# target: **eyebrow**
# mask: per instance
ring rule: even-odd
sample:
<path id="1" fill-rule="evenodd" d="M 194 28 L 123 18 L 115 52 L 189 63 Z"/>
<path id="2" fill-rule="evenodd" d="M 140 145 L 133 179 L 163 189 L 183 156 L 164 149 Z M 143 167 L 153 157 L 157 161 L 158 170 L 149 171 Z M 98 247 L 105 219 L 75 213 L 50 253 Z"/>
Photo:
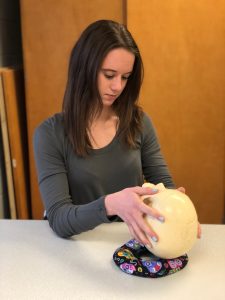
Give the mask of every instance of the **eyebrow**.
<path id="1" fill-rule="evenodd" d="M 118 71 L 111 69 L 107 69 L 103 68 L 100 70 L 105 71 L 110 71 L 115 73 Z M 130 74 L 133 72 L 131 71 L 127 72 L 123 74 Z"/>

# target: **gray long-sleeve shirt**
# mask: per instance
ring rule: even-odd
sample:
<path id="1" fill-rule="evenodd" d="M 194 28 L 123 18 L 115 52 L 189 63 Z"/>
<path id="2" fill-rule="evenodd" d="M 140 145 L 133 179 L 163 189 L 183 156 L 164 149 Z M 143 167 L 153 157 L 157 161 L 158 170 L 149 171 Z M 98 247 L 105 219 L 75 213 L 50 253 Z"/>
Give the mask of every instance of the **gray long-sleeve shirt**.
<path id="1" fill-rule="evenodd" d="M 156 184 L 162 181 L 167 188 L 174 188 L 174 185 L 165 162 L 162 156 L 154 128 L 150 119 L 145 113 L 143 116 L 143 132 L 137 138 L 138 149 L 129 149 L 122 144 L 117 136 L 106 146 L 100 149 L 92 149 L 89 156 L 82 158 L 75 154 L 65 134 L 62 114 L 58 113 L 45 121 L 35 130 L 34 139 L 34 150 L 40 191 L 43 200 L 50 226 L 60 237 L 68 237 L 92 229 L 102 223 L 108 223 L 112 221 L 107 217 L 104 202 L 104 196 L 132 186 L 141 186 L 145 179 L 149 182 Z"/>

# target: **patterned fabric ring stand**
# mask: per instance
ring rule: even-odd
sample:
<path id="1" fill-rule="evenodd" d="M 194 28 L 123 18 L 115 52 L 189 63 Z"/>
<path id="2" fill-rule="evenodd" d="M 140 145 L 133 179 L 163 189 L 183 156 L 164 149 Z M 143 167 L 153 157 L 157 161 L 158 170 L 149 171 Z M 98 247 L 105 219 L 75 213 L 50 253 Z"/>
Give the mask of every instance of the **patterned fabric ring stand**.
<path id="1" fill-rule="evenodd" d="M 164 259 L 157 257 L 150 252 L 146 247 L 138 242 L 134 238 L 122 246 L 115 251 L 113 255 L 113 259 L 116 265 L 124 272 L 128 274 L 142 277 L 157 278 L 166 276 L 178 272 L 186 266 L 188 262 L 188 258 L 187 254 L 181 256 L 173 259 Z"/>

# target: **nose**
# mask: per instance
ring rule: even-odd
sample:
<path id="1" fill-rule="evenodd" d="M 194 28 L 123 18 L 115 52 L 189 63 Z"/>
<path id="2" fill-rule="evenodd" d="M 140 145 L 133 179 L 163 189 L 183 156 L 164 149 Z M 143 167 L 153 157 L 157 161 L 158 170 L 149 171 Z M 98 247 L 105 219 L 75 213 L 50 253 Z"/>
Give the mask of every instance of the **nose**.
<path id="1" fill-rule="evenodd" d="M 118 77 L 115 77 L 111 83 L 111 90 L 115 92 L 117 92 L 121 91 L 122 87 L 123 89 L 122 79 L 119 75 Z"/>

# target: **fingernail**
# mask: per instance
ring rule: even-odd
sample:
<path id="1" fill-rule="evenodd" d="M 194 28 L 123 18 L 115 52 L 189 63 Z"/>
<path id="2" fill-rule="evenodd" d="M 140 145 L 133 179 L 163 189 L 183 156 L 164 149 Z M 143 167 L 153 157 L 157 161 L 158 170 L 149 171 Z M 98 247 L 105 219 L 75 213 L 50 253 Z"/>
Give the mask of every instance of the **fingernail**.
<path id="1" fill-rule="evenodd" d="M 151 191 L 154 192 L 158 192 L 158 189 L 156 188 L 152 188 Z"/>
<path id="2" fill-rule="evenodd" d="M 158 240 L 156 236 L 152 236 L 151 239 L 155 242 L 159 241 Z"/>
<path id="3" fill-rule="evenodd" d="M 159 216 L 157 219 L 161 222 L 163 222 L 161 223 L 165 222 L 165 218 L 163 216 Z"/>

